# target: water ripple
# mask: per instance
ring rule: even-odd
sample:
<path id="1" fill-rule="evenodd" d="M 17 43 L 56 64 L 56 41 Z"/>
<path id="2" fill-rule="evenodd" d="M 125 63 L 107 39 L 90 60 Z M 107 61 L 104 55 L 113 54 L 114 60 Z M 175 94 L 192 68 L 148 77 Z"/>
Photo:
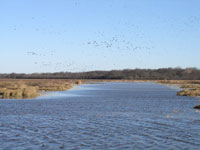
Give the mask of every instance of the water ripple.
<path id="1" fill-rule="evenodd" d="M 93 96 L 69 96 L 70 93 L 66 94 L 62 93 L 59 98 L 59 91 L 54 98 L 44 97 L 40 99 L 32 100 L 14 100 L 8 101 L 2 100 L 0 104 L 0 149 L 4 150 L 15 150 L 42 149 L 46 150 L 65 149 L 69 150 L 86 149 L 120 149 L 142 149 L 158 150 L 163 149 L 199 149 L 200 143 L 200 126 L 199 113 L 194 111 L 191 107 L 200 100 L 194 98 L 176 97 L 176 91 L 163 86 L 150 83 L 107 83 L 101 84 L 83 85 L 84 89 L 79 88 L 71 91 L 74 95 L 80 95 L 85 93 Z M 93 88 L 99 90 L 90 90 Z M 143 91 L 146 91 L 145 95 Z"/>

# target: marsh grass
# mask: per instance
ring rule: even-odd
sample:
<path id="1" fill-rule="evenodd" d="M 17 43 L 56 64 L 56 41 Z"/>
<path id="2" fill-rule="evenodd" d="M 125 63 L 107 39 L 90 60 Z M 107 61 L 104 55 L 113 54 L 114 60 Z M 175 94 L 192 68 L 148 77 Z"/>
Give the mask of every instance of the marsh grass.
<path id="1" fill-rule="evenodd" d="M 1 79 L 0 82 L 0 98 L 5 99 L 19 99 L 30 98 L 34 98 L 40 95 L 40 91 L 64 91 L 69 89 L 73 87 L 73 85 L 77 84 L 81 84 L 81 81 L 77 80 L 55 80 L 41 79 L 32 80 L 34 79 L 22 80 L 17 80 L 13 79 L 11 80 L 5 79 Z"/>
<path id="2" fill-rule="evenodd" d="M 178 96 L 185 96 L 200 97 L 200 80 L 168 80 L 170 81 L 166 80 L 161 80 L 163 81 L 158 81 L 158 83 L 172 85 L 176 85 L 182 89 L 184 89 L 178 92 L 177 93 Z"/>
<path id="3" fill-rule="evenodd" d="M 13 99 L 11 98 L 17 99 L 30 98 L 34 98 L 40 95 L 39 93 L 41 92 L 54 91 L 63 91 L 67 90 L 71 88 L 75 85 L 78 85 L 88 83 L 94 83 L 113 82 L 155 82 L 160 84 L 171 85 L 175 85 L 183 89 L 183 90 L 177 93 L 177 95 L 184 96 L 196 96 L 194 97 L 200 96 L 200 80 L 84 80 L 56 79 L 25 79 L 21 80 L 15 79 L 0 79 L 0 98 L 7 99 Z"/>

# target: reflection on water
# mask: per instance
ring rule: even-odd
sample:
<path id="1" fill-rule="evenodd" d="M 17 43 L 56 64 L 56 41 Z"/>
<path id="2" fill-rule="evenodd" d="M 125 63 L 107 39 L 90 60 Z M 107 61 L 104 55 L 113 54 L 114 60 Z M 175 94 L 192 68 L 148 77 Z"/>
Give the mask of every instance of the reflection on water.
<path id="1" fill-rule="evenodd" d="M 188 97 L 180 97 L 176 96 L 177 89 L 172 89 L 165 86 L 152 83 L 106 83 L 104 84 L 94 84 L 82 85 L 68 91 L 51 93 L 50 95 L 45 95 L 39 98 L 31 100 L 0 100 L 0 149 L 16 150 L 17 149 L 68 149 L 144 149 L 199 149 L 200 143 L 200 111 L 193 110 L 193 106 L 200 103 L 199 99 Z"/>

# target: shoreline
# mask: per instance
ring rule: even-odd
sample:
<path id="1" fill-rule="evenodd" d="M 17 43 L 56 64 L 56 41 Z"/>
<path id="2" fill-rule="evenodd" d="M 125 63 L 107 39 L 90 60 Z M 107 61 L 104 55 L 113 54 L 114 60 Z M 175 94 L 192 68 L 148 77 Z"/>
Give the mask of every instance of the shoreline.
<path id="1" fill-rule="evenodd" d="M 173 80 L 175 81 L 162 81 L 158 82 L 159 84 L 170 85 L 174 85 L 183 90 L 178 91 L 180 92 L 177 92 L 177 96 L 188 96 L 193 97 L 200 98 L 200 80 L 183 80 L 179 81 Z M 192 108 L 196 109 L 200 109 L 200 105 L 197 105 Z"/>
<path id="2" fill-rule="evenodd" d="M 165 85 L 171 85 L 176 86 L 181 89 L 183 89 L 178 92 L 177 93 L 178 96 L 185 96 L 198 97 L 199 99 L 200 95 L 200 80 L 160 80 L 162 81 L 158 81 L 157 83 Z"/>
<path id="3" fill-rule="evenodd" d="M 74 87 L 74 85 L 78 85 L 92 83 L 115 82 L 153 82 L 158 84 L 169 85 L 174 85 L 183 90 L 177 92 L 178 97 L 179 96 L 185 96 L 200 97 L 200 80 L 113 80 L 93 79 L 81 79 L 83 80 L 75 79 L 0 79 L 0 99 L 22 99 L 35 98 L 42 95 L 41 94 L 42 92 L 61 91 L 65 91 L 70 89 Z"/>

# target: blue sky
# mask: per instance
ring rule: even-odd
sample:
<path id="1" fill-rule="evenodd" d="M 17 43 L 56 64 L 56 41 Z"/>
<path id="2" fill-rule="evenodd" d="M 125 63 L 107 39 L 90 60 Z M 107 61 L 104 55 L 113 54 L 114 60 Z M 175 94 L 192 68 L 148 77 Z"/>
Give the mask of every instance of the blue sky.
<path id="1" fill-rule="evenodd" d="M 1 73 L 7 73 L 14 72 L 21 73 L 70 71 L 74 72 L 81 71 L 122 69 L 177 67 L 195 67 L 199 68 L 200 44 L 200 0 L 0 0 L 0 51 L 1 60 L 0 58 Z"/>

